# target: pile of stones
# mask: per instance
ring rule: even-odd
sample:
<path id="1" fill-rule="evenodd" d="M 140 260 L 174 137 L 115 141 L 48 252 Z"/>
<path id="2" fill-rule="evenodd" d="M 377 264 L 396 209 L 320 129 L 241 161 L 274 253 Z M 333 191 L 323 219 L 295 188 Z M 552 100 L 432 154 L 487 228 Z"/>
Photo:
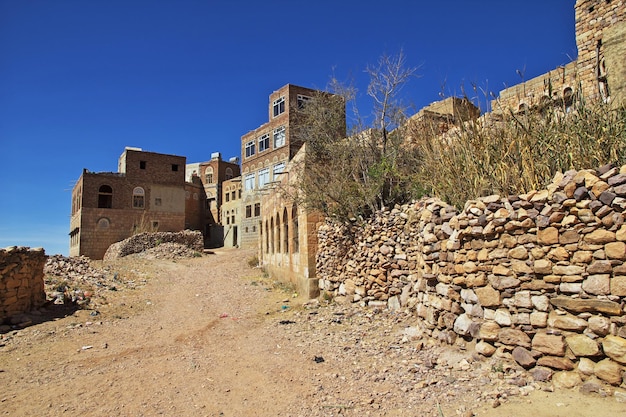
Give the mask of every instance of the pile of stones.
<path id="1" fill-rule="evenodd" d="M 168 232 L 140 233 L 110 246 L 107 250 L 104 256 L 104 260 L 110 260 L 127 256 L 133 254 L 140 253 L 167 243 L 173 243 L 178 245 L 178 249 L 182 246 L 189 248 L 192 252 L 202 253 L 204 246 L 202 234 L 198 231 L 185 230 L 178 232 Z"/>

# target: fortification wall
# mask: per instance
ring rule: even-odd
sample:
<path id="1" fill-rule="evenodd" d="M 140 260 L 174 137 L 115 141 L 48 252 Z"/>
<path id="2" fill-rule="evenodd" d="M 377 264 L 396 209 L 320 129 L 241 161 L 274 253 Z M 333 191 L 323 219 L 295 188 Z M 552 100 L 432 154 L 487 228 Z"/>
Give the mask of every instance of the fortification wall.
<path id="1" fill-rule="evenodd" d="M 358 302 L 364 305 L 408 310 L 415 314 L 425 335 L 453 344 L 462 341 L 484 356 L 498 355 L 511 358 L 540 377 L 559 371 L 580 380 L 595 376 L 613 385 L 622 385 L 626 363 L 626 226 L 623 221 L 626 204 L 626 166 L 619 169 L 606 166 L 598 170 L 570 171 L 558 176 L 546 190 L 510 197 L 491 196 L 468 202 L 461 212 L 437 199 L 429 199 L 385 211 L 363 225 L 333 225 L 329 223 L 320 228 L 317 270 L 321 290 L 332 293 L 338 301 Z"/>
<path id="2" fill-rule="evenodd" d="M 0 324 L 7 318 L 35 309 L 43 305 L 46 300 L 44 285 L 43 272 L 46 261 L 46 256 L 43 248 L 32 249 L 25 247 L 9 247 L 0 250 Z"/>

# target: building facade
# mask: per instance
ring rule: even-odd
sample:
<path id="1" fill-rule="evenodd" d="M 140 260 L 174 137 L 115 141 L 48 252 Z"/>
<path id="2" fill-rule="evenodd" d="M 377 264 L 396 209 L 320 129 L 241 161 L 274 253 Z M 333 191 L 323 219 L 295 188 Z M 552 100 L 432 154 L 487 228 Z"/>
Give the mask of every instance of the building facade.
<path id="1" fill-rule="evenodd" d="M 205 196 L 204 202 L 204 219 L 201 221 L 202 225 L 198 230 L 202 230 L 205 238 L 205 247 L 222 247 L 225 238 L 224 221 L 222 218 L 223 190 L 223 183 L 232 179 L 240 176 L 239 158 L 235 157 L 231 158 L 227 161 L 223 160 L 220 153 L 212 153 L 210 161 L 188 164 L 186 167 L 187 182 L 192 182 L 195 176 L 203 188 Z"/>
<path id="2" fill-rule="evenodd" d="M 242 185 L 241 176 L 224 181 L 222 185 L 222 196 L 221 215 L 223 230 L 223 235 L 222 246 L 227 248 L 240 247 L 241 243 L 240 226 L 241 222 L 242 202 Z"/>
<path id="3" fill-rule="evenodd" d="M 241 230 L 241 236 L 240 240 L 242 248 L 258 248 L 261 220 L 261 204 L 262 196 L 268 193 L 271 184 L 279 181 L 285 170 L 287 164 L 295 155 L 302 145 L 302 141 L 297 139 L 295 132 L 298 118 L 297 111 L 305 105 L 307 101 L 321 93 L 320 91 L 294 85 L 288 84 L 273 92 L 269 95 L 268 122 L 242 136 L 241 141 L 241 151 L 242 157 L 241 170 L 243 199 L 242 203 Z"/>
<path id="4" fill-rule="evenodd" d="M 189 199 L 195 199 L 191 189 L 187 189 L 185 181 L 185 157 L 147 152 L 137 148 L 126 148 L 118 160 L 118 172 L 92 173 L 85 169 L 73 188 L 72 195 L 72 208 L 70 224 L 70 256 L 87 256 L 93 259 L 101 259 L 110 245 L 141 231 L 177 231 L 184 230 L 186 223 L 186 191 L 189 191 Z M 202 196 L 196 195 L 199 201 Z"/>

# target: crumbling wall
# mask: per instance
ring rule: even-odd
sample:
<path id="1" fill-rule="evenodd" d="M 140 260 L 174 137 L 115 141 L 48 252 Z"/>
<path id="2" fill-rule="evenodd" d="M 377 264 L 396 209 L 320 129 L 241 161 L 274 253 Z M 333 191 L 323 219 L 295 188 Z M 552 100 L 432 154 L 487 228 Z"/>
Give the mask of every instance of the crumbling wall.
<path id="1" fill-rule="evenodd" d="M 468 202 L 462 211 L 433 198 L 385 211 L 363 225 L 326 225 L 320 228 L 317 270 L 321 290 L 333 294 L 338 301 L 358 302 L 363 305 L 409 310 L 417 316 L 424 334 L 451 344 L 460 341 L 473 343 L 476 351 L 484 356 L 499 355 L 512 358 L 540 378 L 561 370 L 574 378 L 585 379 L 593 375 L 613 385 L 622 385 L 626 363 L 626 226 L 624 222 L 626 203 L 626 165 L 620 169 L 606 166 L 598 170 L 571 171 L 558 175 L 546 190 L 510 197 L 491 196 Z"/>
<path id="2" fill-rule="evenodd" d="M 32 249 L 25 247 L 14 247 L 0 248 L 0 324 L 9 317 L 35 309 L 43 305 L 46 300 L 44 285 L 44 266 L 46 262 L 46 256 L 43 248 Z"/>

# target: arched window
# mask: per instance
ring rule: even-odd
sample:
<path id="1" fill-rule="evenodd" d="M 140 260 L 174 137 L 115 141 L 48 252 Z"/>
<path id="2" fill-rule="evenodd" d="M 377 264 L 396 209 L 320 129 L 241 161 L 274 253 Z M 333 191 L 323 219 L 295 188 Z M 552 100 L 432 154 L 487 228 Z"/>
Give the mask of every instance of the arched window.
<path id="1" fill-rule="evenodd" d="M 145 205 L 144 203 L 145 199 L 145 193 L 143 188 L 139 187 L 135 187 L 133 190 L 133 208 L 136 208 L 143 209 Z"/>
<path id="2" fill-rule="evenodd" d="M 225 171 L 225 179 L 228 180 L 233 178 L 233 170 L 229 167 L 227 167 Z"/>
<path id="3" fill-rule="evenodd" d="M 300 252 L 299 251 L 299 226 L 298 219 L 297 206 L 294 204 L 292 207 L 292 237 L 293 235 L 292 242 L 293 240 L 292 249 L 294 253 Z"/>
<path id="4" fill-rule="evenodd" d="M 213 168 L 211 167 L 207 167 L 205 173 L 205 179 L 207 184 L 211 184 L 214 182 L 213 173 Z"/>
<path id="5" fill-rule="evenodd" d="M 283 211 L 283 243 L 283 253 L 289 253 L 289 232 L 288 234 L 289 226 L 289 221 L 288 217 L 287 208 L 285 207 Z"/>
<path id="6" fill-rule="evenodd" d="M 570 87 L 566 87 L 563 92 L 563 99 L 564 105 L 567 109 L 568 108 L 573 104 L 573 89 Z"/>
<path id="7" fill-rule="evenodd" d="M 112 208 L 112 196 L 113 192 L 111 187 L 107 185 L 103 185 L 99 188 L 98 201 L 98 208 Z"/>

